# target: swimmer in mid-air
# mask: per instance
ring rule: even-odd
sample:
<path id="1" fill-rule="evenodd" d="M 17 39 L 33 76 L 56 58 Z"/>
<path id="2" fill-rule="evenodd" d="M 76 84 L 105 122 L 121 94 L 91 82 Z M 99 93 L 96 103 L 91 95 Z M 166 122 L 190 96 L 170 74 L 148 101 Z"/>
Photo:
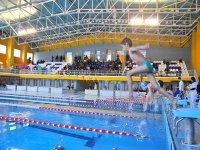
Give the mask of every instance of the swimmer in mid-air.
<path id="1" fill-rule="evenodd" d="M 139 50 L 145 50 L 149 49 L 149 44 L 142 46 L 140 46 L 132 47 L 132 42 L 130 38 L 124 38 L 122 42 L 121 43 L 122 46 L 124 51 L 127 52 L 132 60 L 133 61 L 139 66 L 135 68 L 130 69 L 132 70 L 127 71 L 128 84 L 129 96 L 129 100 L 132 100 L 133 98 L 132 81 L 132 76 L 138 74 L 147 74 L 147 78 L 149 79 L 151 85 L 151 89 L 152 88 L 156 90 L 163 95 L 172 100 L 173 100 L 173 97 L 169 94 L 162 88 L 159 86 L 153 74 L 154 69 L 149 60 L 146 58 L 144 56 Z"/>

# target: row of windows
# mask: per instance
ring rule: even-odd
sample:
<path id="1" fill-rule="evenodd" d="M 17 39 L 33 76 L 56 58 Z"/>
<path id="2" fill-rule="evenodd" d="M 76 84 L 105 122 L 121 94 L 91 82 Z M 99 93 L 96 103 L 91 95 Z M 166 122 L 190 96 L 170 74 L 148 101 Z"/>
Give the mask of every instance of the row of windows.
<path id="1" fill-rule="evenodd" d="M 0 43 L 0 53 L 2 54 L 6 54 L 6 46 L 5 45 L 1 45 Z M 19 49 L 14 49 L 14 57 L 16 57 L 20 58 L 21 52 Z M 32 61 L 33 58 L 33 53 L 27 53 L 27 59 L 31 58 Z"/>
<path id="2" fill-rule="evenodd" d="M 66 58 L 67 63 L 71 63 L 70 64 L 74 61 L 73 60 L 72 52 L 67 52 L 66 57 Z M 112 50 L 107 50 L 106 62 L 107 61 L 111 61 L 112 55 Z M 99 60 L 100 60 L 101 55 L 101 51 L 99 50 L 97 51 L 96 52 L 95 58 Z M 87 55 L 89 59 L 91 56 L 91 51 L 84 51 L 83 55 L 87 56 L 85 55 Z M 117 51 L 117 53 L 119 56 L 124 55 L 124 52 L 122 51 Z M 146 50 L 141 50 L 140 52 L 146 57 Z"/>
<path id="3" fill-rule="evenodd" d="M 67 52 L 66 57 L 66 62 L 71 64 L 73 61 L 73 59 L 72 52 Z M 107 50 L 107 56 L 106 60 L 109 61 L 111 61 L 112 55 L 112 50 Z M 101 51 L 97 50 L 99 51 L 96 51 L 96 53 L 95 58 L 99 60 L 100 60 L 101 55 Z M 84 51 L 83 55 L 88 56 L 86 57 L 91 58 L 91 51 Z M 117 51 L 118 54 L 122 53 L 120 52 L 122 51 Z"/>

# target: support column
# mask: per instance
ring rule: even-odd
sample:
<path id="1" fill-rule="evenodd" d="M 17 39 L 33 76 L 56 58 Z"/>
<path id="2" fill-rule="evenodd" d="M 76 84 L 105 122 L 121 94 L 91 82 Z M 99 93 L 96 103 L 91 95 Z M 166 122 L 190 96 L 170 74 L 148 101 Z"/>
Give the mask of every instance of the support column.
<path id="1" fill-rule="evenodd" d="M 100 96 L 100 85 L 101 81 L 100 81 L 98 82 L 97 83 L 97 87 L 98 93 L 97 94 L 99 98 Z"/>
<path id="2" fill-rule="evenodd" d="M 9 38 L 7 42 L 6 51 L 6 66 L 7 68 L 11 67 L 14 63 L 14 43 L 15 45 L 14 40 L 13 38 Z"/>
<path id="3" fill-rule="evenodd" d="M 199 76 L 200 74 L 200 22 L 197 27 L 196 40 L 196 68 L 195 68 Z"/>
<path id="4" fill-rule="evenodd" d="M 116 82 L 113 82 L 113 100 L 117 99 L 116 98 Z"/>
<path id="5" fill-rule="evenodd" d="M 27 57 L 28 45 L 24 44 L 23 46 L 22 44 L 21 53 L 21 59 L 23 64 L 26 64 L 27 60 Z"/>
<path id="6" fill-rule="evenodd" d="M 17 84 L 15 84 L 15 91 L 17 91 Z"/>
<path id="7" fill-rule="evenodd" d="M 66 94 L 67 92 L 67 87 L 69 84 L 67 80 L 65 80 L 63 81 L 62 94 Z"/>
<path id="8" fill-rule="evenodd" d="M 25 78 L 25 81 L 26 93 L 28 89 L 27 81 L 27 78 Z"/>
<path id="9" fill-rule="evenodd" d="M 40 79 L 37 79 L 37 92 L 39 92 L 39 85 Z"/>
<path id="10" fill-rule="evenodd" d="M 191 62 L 193 67 L 197 72 L 199 76 L 200 74 L 200 58 L 199 60 L 200 56 L 200 22 L 197 26 L 197 30 L 195 31 L 193 31 L 192 35 L 192 39 L 191 54 Z"/>
<path id="11" fill-rule="evenodd" d="M 52 82 L 53 81 L 49 80 L 49 93 L 51 93 L 51 90 Z"/>

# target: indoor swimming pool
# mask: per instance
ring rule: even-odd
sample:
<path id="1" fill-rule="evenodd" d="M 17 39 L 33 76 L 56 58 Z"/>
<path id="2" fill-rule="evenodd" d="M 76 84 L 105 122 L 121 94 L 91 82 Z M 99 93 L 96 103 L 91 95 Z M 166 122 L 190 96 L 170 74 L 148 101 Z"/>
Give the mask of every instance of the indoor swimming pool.
<path id="1" fill-rule="evenodd" d="M 12 106 L 0 105 L 0 116 L 15 118 L 22 118 L 28 120 L 37 120 L 34 122 L 47 122 L 52 124 L 39 124 L 35 123 L 6 120 L 1 119 L 0 124 L 0 150 L 52 150 L 58 145 L 64 146 L 66 150 L 135 150 L 151 150 L 160 149 L 164 150 L 167 149 L 167 137 L 165 124 L 163 116 L 158 114 L 156 117 L 149 113 L 128 118 L 117 115 L 113 116 L 100 115 L 69 112 L 60 112 L 52 110 L 37 109 L 21 107 Z M 77 128 L 69 128 L 57 127 L 51 125 L 53 124 L 57 124 L 69 126 L 74 126 Z M 131 134 L 133 136 L 115 134 L 122 132 Z M 85 131 L 79 130 L 83 128 L 91 128 L 92 130 Z M 111 132 L 104 133 L 98 132 L 103 130 Z"/>

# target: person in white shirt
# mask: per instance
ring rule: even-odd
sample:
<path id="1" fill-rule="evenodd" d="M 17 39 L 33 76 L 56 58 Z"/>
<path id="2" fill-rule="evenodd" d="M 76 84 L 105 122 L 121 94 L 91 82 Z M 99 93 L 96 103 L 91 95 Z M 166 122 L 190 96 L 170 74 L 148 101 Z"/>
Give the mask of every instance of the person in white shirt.
<path id="1" fill-rule="evenodd" d="M 184 91 L 184 83 L 181 79 L 181 77 L 177 78 L 179 79 L 179 91 L 183 93 Z"/>
<path id="2" fill-rule="evenodd" d="M 190 101 L 190 107 L 193 108 L 195 107 L 196 101 L 198 96 L 197 91 L 197 87 L 198 83 L 196 81 L 195 77 L 191 77 L 191 85 L 190 83 L 189 88 L 190 92 L 188 97 Z"/>
<path id="3" fill-rule="evenodd" d="M 179 91 L 180 93 L 179 92 L 180 98 L 183 98 L 184 96 L 184 83 L 181 78 L 182 77 L 177 78 L 179 79 L 179 84 L 178 85 Z"/>

